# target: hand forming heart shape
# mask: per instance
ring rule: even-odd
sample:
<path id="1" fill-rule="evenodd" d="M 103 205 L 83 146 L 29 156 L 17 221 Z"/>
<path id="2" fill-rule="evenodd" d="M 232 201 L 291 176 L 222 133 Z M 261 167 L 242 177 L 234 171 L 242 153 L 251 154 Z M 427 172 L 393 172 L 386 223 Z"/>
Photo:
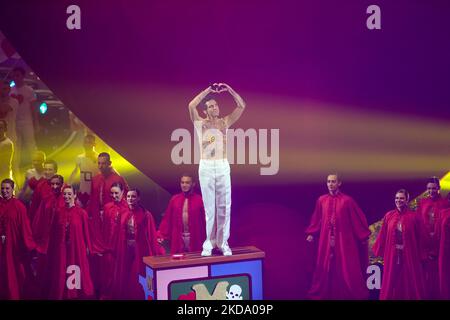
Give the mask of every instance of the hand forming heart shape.
<path id="1" fill-rule="evenodd" d="M 228 91 L 227 85 L 223 83 L 215 83 L 211 85 L 211 88 L 214 93 L 219 93 L 223 92 Z"/>

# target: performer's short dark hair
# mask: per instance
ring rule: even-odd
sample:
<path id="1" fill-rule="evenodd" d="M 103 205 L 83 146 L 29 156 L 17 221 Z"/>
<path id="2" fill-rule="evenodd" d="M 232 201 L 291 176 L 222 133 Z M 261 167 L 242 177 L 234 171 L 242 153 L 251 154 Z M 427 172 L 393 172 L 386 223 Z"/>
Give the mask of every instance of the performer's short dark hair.
<path id="1" fill-rule="evenodd" d="M 184 177 L 190 177 L 193 182 L 195 180 L 195 176 L 194 178 L 193 174 L 185 172 L 186 173 L 183 173 L 180 177 L 180 179 Z"/>
<path id="2" fill-rule="evenodd" d="M 98 158 L 103 157 L 107 158 L 108 161 L 111 161 L 110 156 L 110 154 L 106 152 L 103 152 L 99 154 L 98 157 Z"/>
<path id="3" fill-rule="evenodd" d="M 438 184 L 437 185 L 439 190 L 440 188 L 440 181 L 438 177 L 434 176 L 432 177 L 427 180 L 427 184 L 430 183 Z"/>
<path id="4" fill-rule="evenodd" d="M 62 190 L 67 189 L 67 188 L 72 189 L 73 193 L 76 195 L 78 191 L 78 190 L 75 185 L 69 184 L 65 184 L 62 189 Z"/>
<path id="5" fill-rule="evenodd" d="M 408 202 L 409 198 L 409 194 L 407 190 L 403 188 L 399 190 L 395 193 L 398 194 L 396 193 L 401 193 L 405 194 L 405 195 L 407 199 Z"/>
<path id="6" fill-rule="evenodd" d="M 64 183 L 64 177 L 62 175 L 56 174 L 52 176 L 50 180 L 51 180 L 55 178 L 59 179 L 59 180 L 63 185 Z"/>
<path id="7" fill-rule="evenodd" d="M 211 100 L 216 100 L 216 96 L 210 93 L 211 94 L 209 94 L 203 99 L 203 103 L 202 104 L 205 111 L 207 109 L 206 102 L 210 101 Z"/>
<path id="8" fill-rule="evenodd" d="M 117 187 L 122 191 L 124 191 L 124 185 L 120 182 L 116 182 L 110 186 L 112 187 L 110 188 Z"/>
<path id="9" fill-rule="evenodd" d="M 1 184 L 7 183 L 11 185 L 12 189 L 14 189 L 15 184 L 13 180 L 8 178 L 4 179 L 1 181 Z"/>
<path id="10" fill-rule="evenodd" d="M 137 188 L 132 188 L 127 192 L 136 192 L 137 196 L 140 197 L 141 193 L 139 189 Z"/>

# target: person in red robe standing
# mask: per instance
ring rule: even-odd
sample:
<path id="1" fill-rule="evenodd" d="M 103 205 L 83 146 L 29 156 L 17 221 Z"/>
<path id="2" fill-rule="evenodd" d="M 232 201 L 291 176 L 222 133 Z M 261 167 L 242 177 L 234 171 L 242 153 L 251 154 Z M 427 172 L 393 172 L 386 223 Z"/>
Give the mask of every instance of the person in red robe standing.
<path id="1" fill-rule="evenodd" d="M 122 216 L 128 212 L 128 206 L 127 202 L 124 198 L 124 186 L 120 183 L 114 183 L 111 188 L 111 197 L 113 201 L 105 204 L 104 209 L 102 228 L 102 247 L 100 261 L 101 276 L 100 281 L 100 299 L 110 299 L 113 281 L 113 276 L 116 259 L 116 245 Z"/>
<path id="2" fill-rule="evenodd" d="M 125 193 L 128 189 L 128 186 L 124 178 L 123 178 L 113 169 L 109 154 L 105 152 L 98 154 L 98 168 L 100 172 L 92 178 L 91 185 L 91 194 L 87 206 L 87 210 L 89 217 L 89 227 L 93 251 L 98 254 L 96 254 L 91 257 L 91 270 L 95 288 L 98 296 L 100 296 L 101 278 L 101 257 L 99 253 L 103 251 L 103 246 L 102 242 L 104 205 L 112 201 L 110 193 L 111 188 L 114 183 L 121 183 L 124 187 Z"/>
<path id="3" fill-rule="evenodd" d="M 439 270 L 439 277 L 440 299 L 450 300 L 450 209 L 446 209 L 441 212 L 440 241 L 439 256 L 438 260 Z"/>
<path id="4" fill-rule="evenodd" d="M 438 177 L 431 177 L 427 183 L 427 197 L 421 199 L 418 204 L 417 211 L 425 227 L 425 246 L 427 257 L 427 259 L 424 264 L 424 277 L 426 288 L 426 299 L 439 299 L 439 282 L 438 261 L 440 237 L 440 216 L 442 210 L 449 207 L 449 200 L 440 196 L 440 183 Z"/>
<path id="5" fill-rule="evenodd" d="M 118 299 L 138 299 L 142 300 L 144 297 L 144 292 L 139 282 L 139 276 L 144 274 L 145 268 L 142 259 L 146 256 L 150 256 L 164 254 L 164 250 L 158 243 L 156 239 L 156 230 L 154 220 L 152 214 L 140 205 L 140 193 L 138 189 L 131 189 L 127 194 L 128 211 L 121 216 L 120 227 L 117 240 L 116 255 L 116 260 L 113 283 L 114 287 L 113 292 L 113 298 Z"/>
<path id="6" fill-rule="evenodd" d="M 52 223 L 56 210 L 64 206 L 64 201 L 61 192 L 64 182 L 64 178 L 60 175 L 54 175 L 50 180 L 50 185 L 52 193 L 48 194 L 44 194 L 39 207 L 35 215 L 32 225 L 32 233 L 38 249 L 39 255 L 34 259 L 37 259 L 37 266 L 35 271 L 36 275 L 36 282 L 40 292 L 40 297 L 45 297 L 48 288 L 46 284 L 47 262 L 47 253 Z"/>
<path id="7" fill-rule="evenodd" d="M 29 186 L 33 191 L 30 205 L 28 213 L 32 224 L 36 213 L 40 206 L 43 198 L 51 197 L 52 191 L 50 184 L 50 180 L 57 172 L 58 168 L 57 163 L 53 160 L 46 160 L 44 163 L 44 176 L 37 180 L 34 177 L 29 180 Z"/>
<path id="8" fill-rule="evenodd" d="M 50 180 L 56 173 L 58 169 L 57 163 L 53 160 L 45 160 L 43 163 L 43 176 L 37 179 L 36 177 L 32 177 L 27 180 L 29 188 L 32 190 L 31 201 L 29 205 L 28 214 L 34 238 L 35 228 L 33 231 L 33 225 L 36 225 L 35 220 L 41 207 L 45 205 L 44 200 L 52 196 L 53 193 L 50 184 Z M 41 263 L 45 263 L 45 256 L 39 254 L 32 257 L 32 260 L 26 264 L 27 268 L 26 269 L 27 277 L 30 281 L 26 281 L 26 289 L 25 289 L 27 296 L 31 298 L 40 297 L 40 282 L 42 282 L 41 276 L 38 274 L 40 269 L 44 267 Z M 39 214 L 38 220 L 41 219 L 41 214 Z M 38 246 L 38 250 L 42 249 Z M 41 222 L 37 222 L 39 225 Z"/>
<path id="9" fill-rule="evenodd" d="M 368 246 L 367 241 L 370 233 L 365 215 L 354 200 L 340 191 L 341 182 L 337 174 L 329 174 L 327 180 L 328 194 L 319 197 L 309 226 L 306 231 L 308 242 L 318 241 L 318 248 L 317 259 L 311 287 L 308 293 L 308 299 L 368 299 L 368 291 L 365 278 L 368 261 Z"/>
<path id="10" fill-rule="evenodd" d="M 62 193 L 65 204 L 65 206 L 57 209 L 54 216 L 48 252 L 49 278 L 49 298 L 58 300 L 63 299 L 88 299 L 92 298 L 94 294 L 94 290 L 90 274 L 88 256 L 91 251 L 91 246 L 88 225 L 88 217 L 86 211 L 75 204 L 76 193 L 72 186 L 64 186 Z"/>
<path id="11" fill-rule="evenodd" d="M 409 209 L 408 205 L 409 195 L 406 190 L 402 189 L 395 194 L 395 201 L 396 209 L 385 214 L 380 232 L 373 246 L 373 252 L 378 256 L 382 257 L 384 261 L 384 265 L 380 296 L 380 300 L 420 300 L 426 297 L 422 266 L 422 261 L 426 260 L 426 252 L 423 246 L 424 228 L 420 219 L 417 214 Z"/>
<path id="12" fill-rule="evenodd" d="M 61 192 L 64 182 L 64 178 L 60 175 L 54 175 L 49 181 L 50 187 L 52 192 L 50 194 L 44 193 L 41 203 L 35 215 L 32 226 L 33 237 L 39 249 L 39 252 L 45 253 L 47 252 L 50 229 L 55 212 L 60 207 L 64 207 L 64 201 Z"/>
<path id="13" fill-rule="evenodd" d="M 4 179 L 1 183 L 0 216 L 0 300 L 5 299 L 17 300 L 23 298 L 23 287 L 25 279 L 25 263 L 29 262 L 26 251 L 30 252 L 36 250 L 36 245 L 33 239 L 30 225 L 24 204 L 13 196 L 14 182 L 10 179 Z"/>
<path id="14" fill-rule="evenodd" d="M 206 220 L 202 197 L 198 194 L 194 192 L 195 183 L 192 176 L 186 174 L 181 177 L 180 185 L 182 192 L 172 197 L 169 202 L 167 209 L 159 227 L 158 234 L 158 242 L 162 243 L 166 238 L 170 243 L 170 250 L 171 254 L 202 250 L 202 245 L 206 238 Z"/>

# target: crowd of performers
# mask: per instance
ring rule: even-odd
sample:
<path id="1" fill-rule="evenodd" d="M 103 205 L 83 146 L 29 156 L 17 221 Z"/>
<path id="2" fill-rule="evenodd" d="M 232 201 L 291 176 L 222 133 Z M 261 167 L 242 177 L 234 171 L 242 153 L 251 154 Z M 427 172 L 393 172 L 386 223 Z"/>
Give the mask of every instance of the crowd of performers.
<path id="1" fill-rule="evenodd" d="M 1 180 L 0 219 L 0 299 L 143 299 L 143 291 L 138 281 L 138 275 L 143 273 L 142 257 L 169 253 L 164 249 L 170 242 L 170 254 L 201 250 L 203 241 L 206 237 L 205 214 L 201 196 L 194 192 L 194 181 L 191 175 L 183 175 L 180 180 L 181 193 L 172 196 L 158 230 L 151 213 L 140 204 L 140 193 L 138 189 L 130 188 L 126 181 L 114 170 L 109 153 L 96 154 L 94 147 L 96 137 L 88 135 L 84 139 L 85 153 L 77 157 L 75 169 L 68 181 L 62 176 L 57 174 L 58 167 L 55 161 L 45 159 L 45 153 L 37 152 L 33 154 L 32 169 L 27 171 L 24 186 L 15 198 L 15 182 L 8 178 Z M 30 188 L 32 200 L 27 204 L 22 199 Z M 80 176 L 80 184 L 71 184 L 78 172 Z"/>
<path id="2" fill-rule="evenodd" d="M 409 194 L 404 188 L 395 193 L 395 208 L 384 215 L 381 228 L 371 250 L 383 260 L 380 300 L 450 299 L 450 199 L 441 197 L 439 178 L 433 177 L 427 181 L 426 196 L 419 199 L 415 212 L 409 205 Z M 306 241 L 318 244 L 316 266 L 308 295 L 309 299 L 369 299 L 367 266 L 368 262 L 368 243 L 370 232 L 365 215 L 353 199 L 339 190 L 341 182 L 337 174 L 332 174 L 327 177 L 328 194 L 319 197 L 309 226 L 306 231 Z"/>
<path id="3" fill-rule="evenodd" d="M 57 173 L 59 165 L 53 160 L 48 160 L 43 152 L 35 151 L 32 156 L 32 168 L 26 171 L 24 183 L 15 197 L 16 182 L 9 178 L 1 180 L 0 217 L 0 299 L 141 299 L 143 295 L 137 276 L 143 273 L 142 258 L 146 256 L 201 251 L 203 242 L 206 238 L 206 219 L 202 197 L 194 191 L 194 178 L 184 174 L 180 180 L 181 192 L 171 198 L 160 225 L 157 229 L 152 214 L 141 205 L 139 190 L 130 188 L 126 181 L 114 170 L 109 154 L 95 152 L 95 136 L 87 134 L 84 139 L 85 152 L 76 158 L 74 170 L 67 181 Z M 450 199 L 441 197 L 439 179 L 432 178 L 426 183 L 427 195 L 420 199 L 414 211 L 409 205 L 409 193 L 402 188 L 394 196 L 395 209 L 386 213 L 372 251 L 383 260 L 380 299 L 450 299 Z M 364 214 L 354 200 L 340 191 L 341 181 L 337 174 L 330 174 L 327 178 L 328 193 L 318 198 L 309 226 L 306 231 L 308 242 L 317 244 L 317 260 L 308 299 L 368 299 L 367 270 L 370 231 Z M 6 122 L 1 120 L 0 133 L 5 134 Z M 167 253 L 164 248 L 167 241 L 171 247 Z M 79 184 L 72 184 L 79 174 Z M 30 192 L 31 201 L 25 201 Z"/>

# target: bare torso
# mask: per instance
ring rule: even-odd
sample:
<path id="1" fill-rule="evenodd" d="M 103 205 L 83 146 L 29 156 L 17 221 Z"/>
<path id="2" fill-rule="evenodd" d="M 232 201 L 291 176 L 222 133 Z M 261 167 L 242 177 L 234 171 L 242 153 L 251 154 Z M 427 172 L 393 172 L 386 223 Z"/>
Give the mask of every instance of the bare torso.
<path id="1" fill-rule="evenodd" d="M 197 127 L 197 132 L 199 136 L 200 143 L 201 149 L 201 159 L 218 160 L 226 159 L 227 157 L 226 149 L 227 131 L 227 126 L 225 120 L 222 118 L 212 120 L 210 119 L 204 119 L 198 122 L 201 124 L 201 131 Z"/>

